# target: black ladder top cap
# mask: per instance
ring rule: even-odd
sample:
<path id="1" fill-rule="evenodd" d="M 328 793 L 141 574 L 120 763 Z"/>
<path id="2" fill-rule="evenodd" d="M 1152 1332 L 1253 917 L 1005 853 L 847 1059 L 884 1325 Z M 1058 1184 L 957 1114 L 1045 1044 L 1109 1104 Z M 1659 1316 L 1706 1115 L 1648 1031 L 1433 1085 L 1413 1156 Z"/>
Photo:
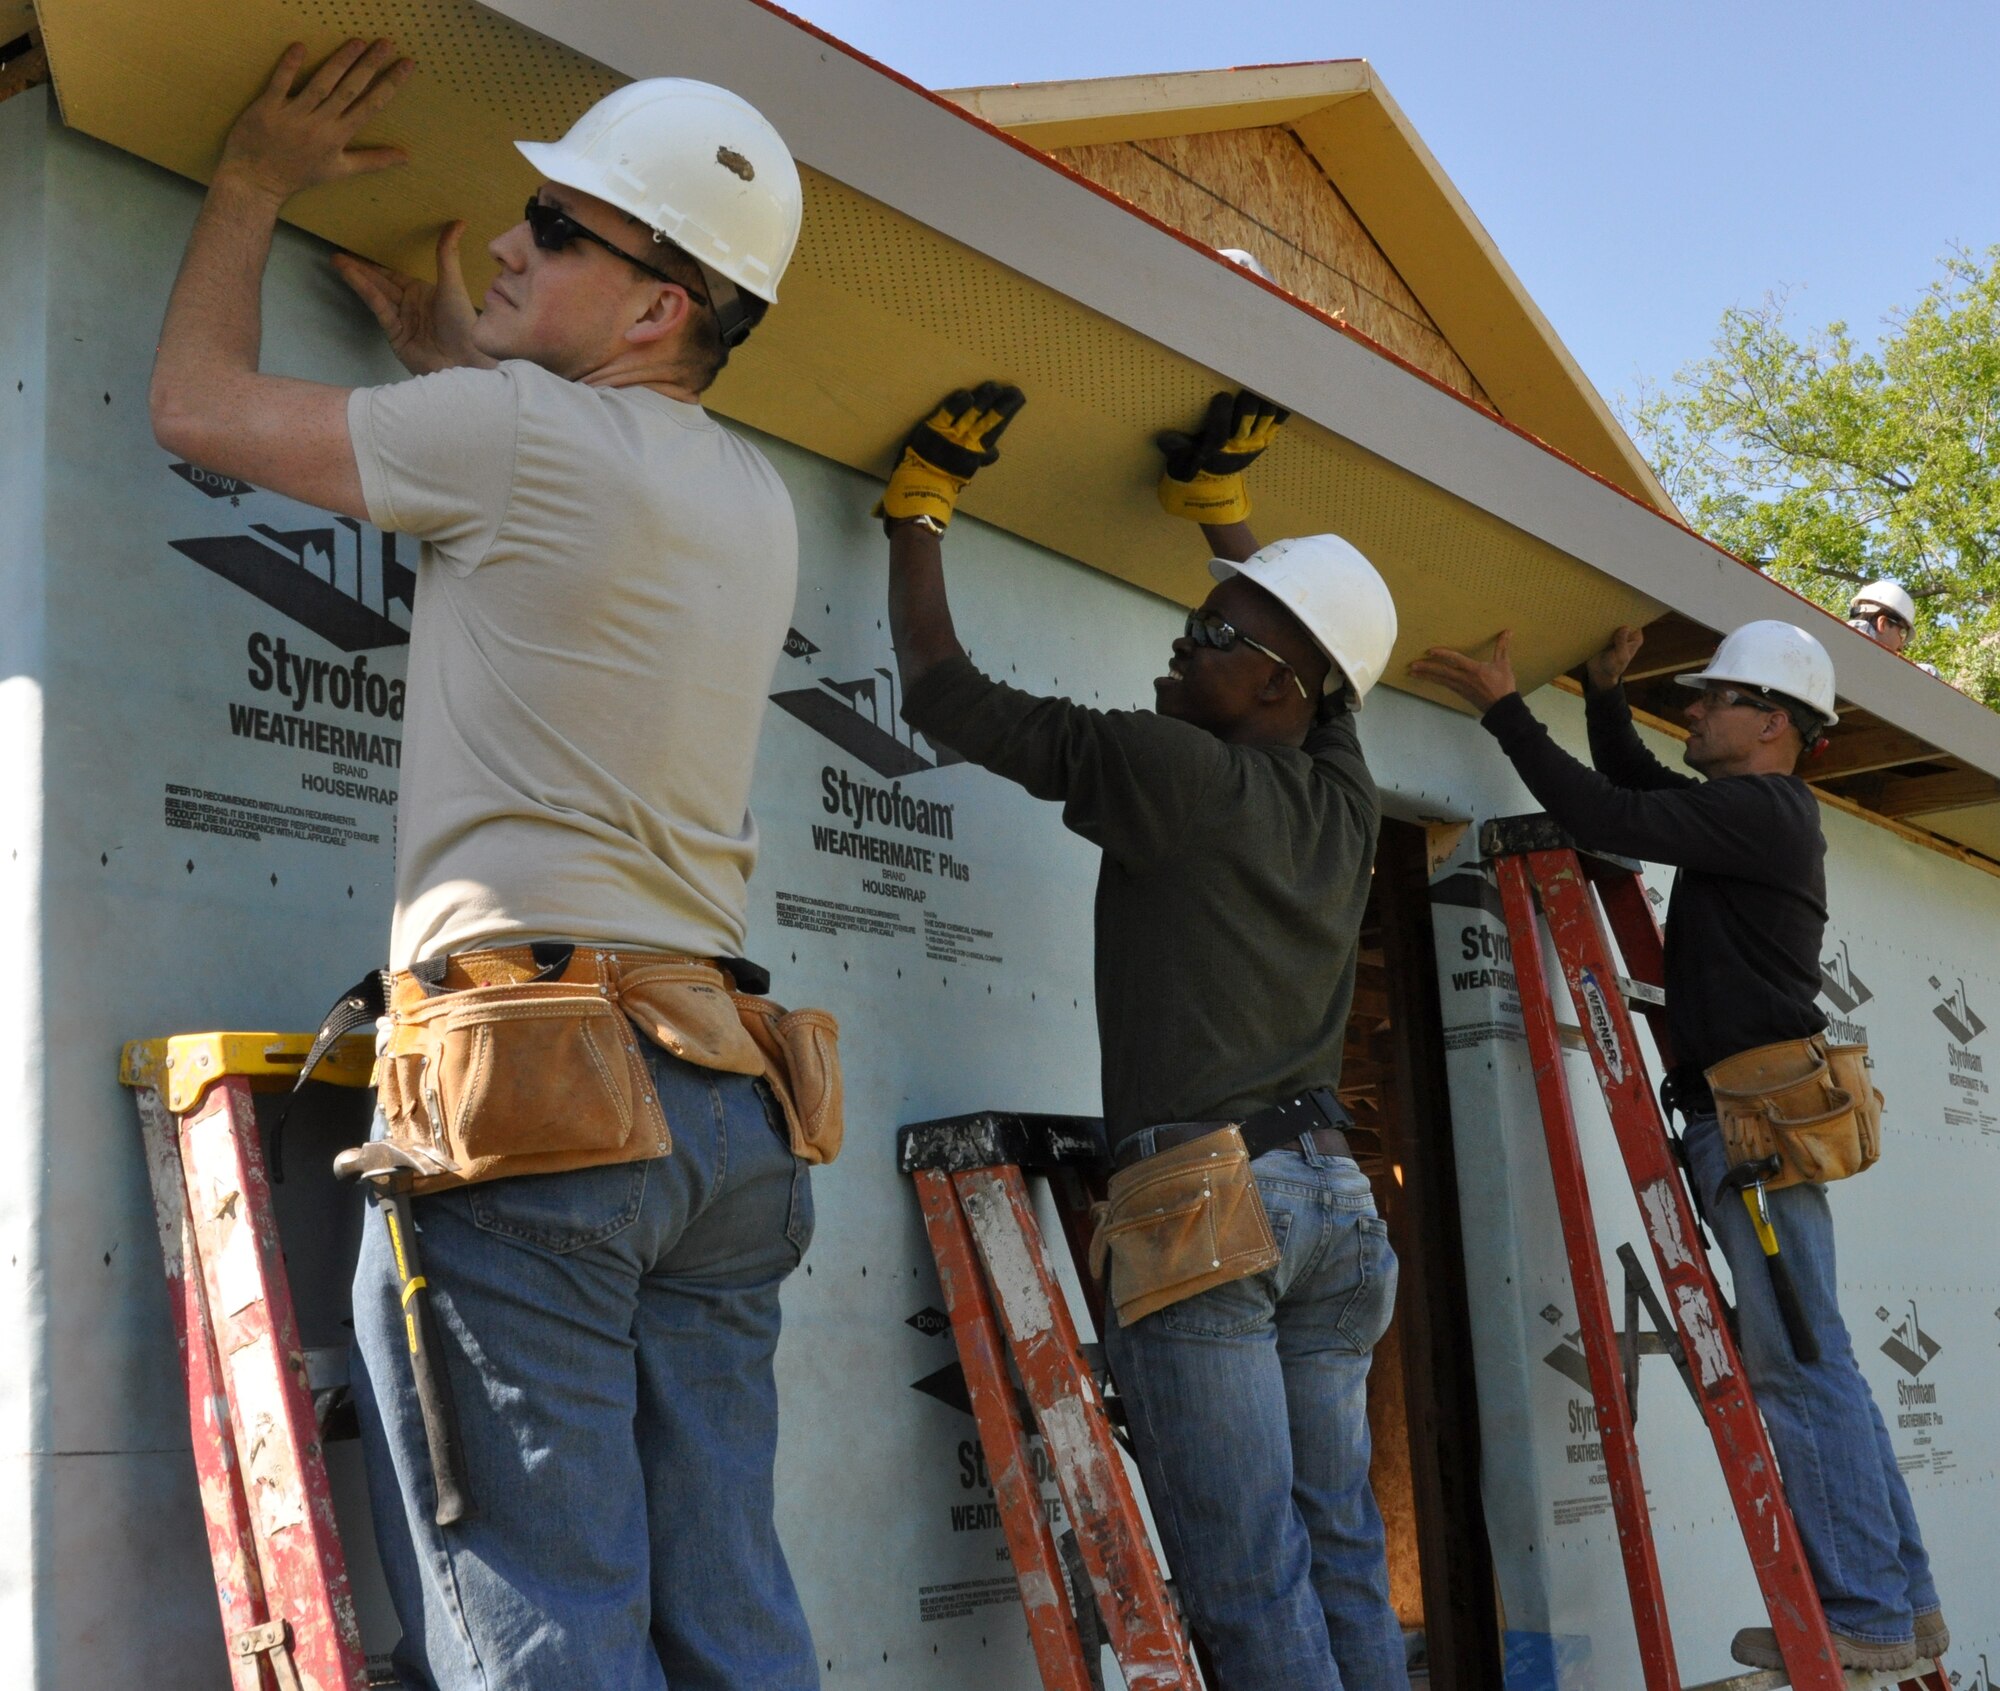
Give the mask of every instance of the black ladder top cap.
<path id="1" fill-rule="evenodd" d="M 1531 813 L 1521 815 L 1492 818 L 1481 825 L 1479 838 L 1481 856 L 1486 859 L 1550 851 L 1573 851 L 1593 863 L 1608 865 L 1622 872 L 1637 874 L 1641 869 L 1640 861 L 1610 853 L 1580 848 L 1566 829 L 1548 813 Z"/>
<path id="2" fill-rule="evenodd" d="M 951 1173 L 1010 1164 L 1027 1171 L 1066 1167 L 1095 1168 L 1106 1161 L 1101 1121 L 1097 1118 L 1012 1112 L 986 1111 L 904 1125 L 898 1132 L 898 1171 L 907 1175 L 926 1170 Z"/>

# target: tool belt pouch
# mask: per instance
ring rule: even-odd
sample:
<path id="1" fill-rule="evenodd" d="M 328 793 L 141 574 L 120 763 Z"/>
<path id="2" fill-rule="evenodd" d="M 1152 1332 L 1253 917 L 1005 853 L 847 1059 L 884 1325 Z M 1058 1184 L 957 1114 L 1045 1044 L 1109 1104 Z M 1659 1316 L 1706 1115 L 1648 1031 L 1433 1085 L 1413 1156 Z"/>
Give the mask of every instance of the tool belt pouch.
<path id="1" fill-rule="evenodd" d="M 1868 1078 L 1866 1046 L 1828 1046 L 1822 1035 L 1755 1048 L 1724 1060 L 1706 1071 L 1730 1163 L 1779 1156 L 1781 1172 L 1765 1185 L 1773 1190 L 1800 1183 L 1821 1184 L 1859 1174 L 1879 1158 L 1881 1097 Z"/>
<path id="2" fill-rule="evenodd" d="M 844 1086 L 838 1048 L 838 1022 L 832 1014 L 820 1009 L 787 1010 L 767 999 L 746 994 L 731 995 L 741 1025 L 762 1056 L 764 1075 L 784 1114 L 793 1153 L 811 1166 L 831 1163 L 839 1153 L 844 1138 Z"/>
<path id="3" fill-rule="evenodd" d="M 1096 1207 L 1097 1226 L 1089 1249 L 1092 1271 L 1101 1278 L 1109 1260 L 1109 1293 L 1122 1326 L 1216 1286 L 1268 1270 L 1278 1263 L 1280 1252 L 1259 1196 L 1240 1131 L 1233 1125 L 1140 1161 L 1112 1176 L 1105 1203 Z"/>
<path id="4" fill-rule="evenodd" d="M 378 1099 L 390 1140 L 441 1171 L 413 1187 L 421 1193 L 506 1176 L 556 1172 L 664 1155 L 672 1141 L 630 1022 L 606 993 L 563 981 L 476 986 L 394 1006 L 393 1022 L 376 1064 Z"/>

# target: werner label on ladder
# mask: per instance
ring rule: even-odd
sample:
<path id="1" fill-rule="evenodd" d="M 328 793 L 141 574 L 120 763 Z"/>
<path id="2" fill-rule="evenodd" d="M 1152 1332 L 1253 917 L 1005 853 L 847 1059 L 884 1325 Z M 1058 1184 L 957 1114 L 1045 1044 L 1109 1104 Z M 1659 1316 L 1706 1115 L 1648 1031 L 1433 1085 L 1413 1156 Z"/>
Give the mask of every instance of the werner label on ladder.
<path id="1" fill-rule="evenodd" d="M 1772 1624 L 1739 1630 L 1731 1649 L 1746 1666 L 1785 1671 L 1796 1686 L 1834 1687 L 1842 1666 L 1890 1676 L 1925 1670 L 1949 1640 L 1909 1496 L 1854 1358 L 1837 1302 L 1826 1182 L 1869 1166 L 1879 1145 L 1879 1100 L 1866 1080 L 1865 1054 L 1827 1046 L 1815 989 L 1827 908 L 1818 803 L 1795 769 L 1836 712 L 1832 664 L 1815 639 L 1786 623 L 1738 628 L 1702 671 L 1678 677 L 1692 692 L 1685 760 L 1705 780 L 1666 769 L 1640 741 L 1619 683 L 1642 638 L 1625 628 L 1586 667 L 1591 769 L 1557 746 L 1516 691 L 1503 631 L 1486 660 L 1435 648 L 1411 670 L 1471 702 L 1549 816 L 1489 824 L 1482 838 L 1504 900 L 1649 1689 L 1678 1684 L 1629 1411 L 1612 1370 L 1610 1322 L 1536 920 L 1537 900 L 1589 1035 L 1589 1049 Z M 1687 1121 L 1682 1152 L 1696 1202 L 1729 1261 L 1739 1302 L 1737 1336 L 1730 1333 L 1623 999 L 1605 919 L 1632 975 L 1666 990 L 1640 1001 L 1670 1067 L 1666 1091 Z M 1677 876 L 1663 939 L 1632 864 L 1579 855 L 1575 845 L 1675 867 Z M 1789 1494 L 1771 1488 L 1774 1470 L 1792 1481 Z"/>

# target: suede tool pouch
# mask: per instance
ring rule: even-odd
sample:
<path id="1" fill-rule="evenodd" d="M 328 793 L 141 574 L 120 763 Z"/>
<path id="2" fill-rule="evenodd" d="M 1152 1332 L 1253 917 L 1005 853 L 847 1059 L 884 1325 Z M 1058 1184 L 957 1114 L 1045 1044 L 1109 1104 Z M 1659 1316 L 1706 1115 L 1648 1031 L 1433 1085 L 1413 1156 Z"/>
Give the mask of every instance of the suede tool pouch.
<path id="1" fill-rule="evenodd" d="M 1866 1046 L 1829 1047 L 1821 1035 L 1754 1048 L 1726 1059 L 1706 1071 L 1730 1163 L 1779 1156 L 1781 1172 L 1765 1185 L 1773 1190 L 1800 1183 L 1822 1184 L 1861 1173 L 1879 1158 L 1882 1098 L 1868 1077 Z"/>
<path id="2" fill-rule="evenodd" d="M 1102 1277 L 1109 1259 L 1109 1293 L 1122 1326 L 1211 1288 L 1273 1268 L 1281 1255 L 1261 1202 L 1239 1128 L 1231 1125 L 1131 1165 L 1112 1177 L 1089 1251 L 1093 1271 Z"/>
<path id="3" fill-rule="evenodd" d="M 420 1192 L 513 1175 L 554 1172 L 665 1155 L 672 1141 L 631 1023 L 609 995 L 568 981 L 470 987 L 400 1004 L 377 1067 L 379 1099 L 391 1139 L 441 1171 L 413 1188 Z"/>
<path id="4" fill-rule="evenodd" d="M 838 1049 L 838 1022 L 829 1012 L 817 1009 L 786 1010 L 767 999 L 736 993 L 732 998 L 742 1026 L 764 1059 L 764 1076 L 785 1114 L 792 1152 L 811 1166 L 831 1163 L 840 1151 L 844 1136 L 844 1085 Z"/>

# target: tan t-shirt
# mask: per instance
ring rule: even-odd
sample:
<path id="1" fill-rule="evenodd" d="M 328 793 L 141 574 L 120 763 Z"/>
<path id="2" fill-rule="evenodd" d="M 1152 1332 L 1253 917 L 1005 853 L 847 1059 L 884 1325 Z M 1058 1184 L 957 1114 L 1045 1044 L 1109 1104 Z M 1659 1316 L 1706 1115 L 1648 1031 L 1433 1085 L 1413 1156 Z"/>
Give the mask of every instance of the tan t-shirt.
<path id="1" fill-rule="evenodd" d="M 347 418 L 370 516 L 380 528 L 422 537 L 408 669 L 391 960 L 395 967 L 448 951 L 541 938 L 706 955 L 740 954 L 757 831 L 746 807 L 764 705 L 792 611 L 797 571 L 796 520 L 784 485 L 761 453 L 693 406 L 639 388 L 597 389 L 516 360 L 492 370 L 454 370 L 351 394 Z"/>

